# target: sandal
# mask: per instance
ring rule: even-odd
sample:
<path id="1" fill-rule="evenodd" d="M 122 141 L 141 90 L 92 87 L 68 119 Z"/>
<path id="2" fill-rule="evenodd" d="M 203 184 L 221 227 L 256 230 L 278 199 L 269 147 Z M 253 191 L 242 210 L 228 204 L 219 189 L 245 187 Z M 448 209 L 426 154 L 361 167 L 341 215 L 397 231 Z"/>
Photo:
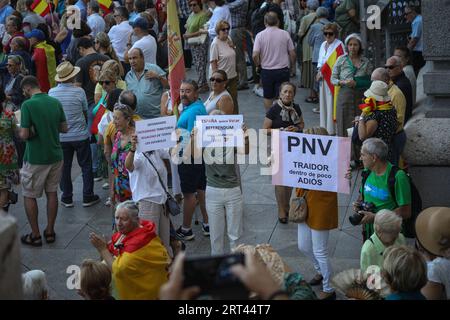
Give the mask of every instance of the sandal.
<path id="1" fill-rule="evenodd" d="M 21 237 L 21 241 L 23 244 L 30 245 L 35 247 L 39 247 L 43 245 L 42 244 L 41 236 L 34 238 L 36 237 L 33 237 L 32 233 L 28 233 L 30 234 L 26 234 Z"/>
<path id="2" fill-rule="evenodd" d="M 51 233 L 46 233 L 45 230 L 43 234 L 46 242 L 47 243 L 54 243 L 56 239 L 56 235 L 55 232 Z"/>

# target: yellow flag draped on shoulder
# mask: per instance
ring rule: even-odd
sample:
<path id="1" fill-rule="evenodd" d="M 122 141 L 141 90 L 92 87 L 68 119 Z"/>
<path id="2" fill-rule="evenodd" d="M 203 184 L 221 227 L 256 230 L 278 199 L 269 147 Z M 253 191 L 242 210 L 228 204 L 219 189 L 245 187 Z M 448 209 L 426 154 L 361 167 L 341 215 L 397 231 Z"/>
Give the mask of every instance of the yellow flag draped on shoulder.
<path id="1" fill-rule="evenodd" d="M 185 71 L 182 44 L 177 10 L 176 0 L 167 0 L 167 35 L 168 51 L 169 55 L 168 59 L 169 67 L 169 80 L 172 109 L 177 118 L 179 117 L 178 109 L 179 97 L 179 91 L 181 83 L 185 76 Z"/>

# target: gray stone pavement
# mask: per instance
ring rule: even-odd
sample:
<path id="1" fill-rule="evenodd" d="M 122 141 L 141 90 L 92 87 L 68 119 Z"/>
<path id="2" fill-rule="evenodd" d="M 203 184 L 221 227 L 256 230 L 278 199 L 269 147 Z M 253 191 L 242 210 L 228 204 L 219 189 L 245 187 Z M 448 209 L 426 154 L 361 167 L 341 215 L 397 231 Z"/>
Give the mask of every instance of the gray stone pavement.
<path id="1" fill-rule="evenodd" d="M 75 208 L 59 207 L 56 229 L 57 237 L 56 242 L 50 245 L 46 244 L 39 248 L 21 246 L 21 251 L 23 271 L 34 269 L 43 269 L 47 274 L 51 299 L 80 299 L 75 290 L 68 290 L 66 284 L 69 275 L 66 269 L 71 265 L 80 265 L 84 258 L 98 258 L 98 254 L 88 241 L 88 234 L 93 231 L 110 237 L 112 217 L 110 208 L 103 206 L 108 193 L 100 188 L 103 182 L 95 183 L 95 191 L 102 197 L 102 203 L 90 208 L 82 208 L 82 179 L 75 163 L 73 171 Z M 307 280 L 314 276 L 313 264 L 297 249 L 297 226 L 291 223 L 286 225 L 278 224 L 275 196 L 270 176 L 260 176 L 260 165 L 241 165 L 242 184 L 244 196 L 244 233 L 240 243 L 252 244 L 269 243 L 282 257 L 292 270 L 301 272 Z M 339 228 L 330 232 L 329 253 L 334 273 L 350 268 L 359 268 L 359 256 L 362 240 L 359 227 L 354 227 L 348 223 L 348 216 L 351 212 L 351 203 L 357 196 L 355 181 L 358 175 L 354 175 L 351 195 L 339 194 Z M 261 128 L 264 118 L 263 100 L 250 90 L 239 91 L 239 107 L 249 128 Z M 187 255 L 208 255 L 210 251 L 209 238 L 203 236 L 200 225 L 193 225 L 195 239 L 187 243 Z M 314 105 L 303 102 L 308 93 L 306 89 L 298 89 L 295 101 L 300 104 L 307 128 L 319 124 L 319 115 L 311 112 Z M 20 235 L 30 231 L 24 210 L 22 196 L 20 201 L 10 209 L 10 213 L 17 218 Z M 41 231 L 46 227 L 45 200 L 39 198 L 39 220 Z M 174 220 L 177 227 L 181 221 L 181 215 Z"/>

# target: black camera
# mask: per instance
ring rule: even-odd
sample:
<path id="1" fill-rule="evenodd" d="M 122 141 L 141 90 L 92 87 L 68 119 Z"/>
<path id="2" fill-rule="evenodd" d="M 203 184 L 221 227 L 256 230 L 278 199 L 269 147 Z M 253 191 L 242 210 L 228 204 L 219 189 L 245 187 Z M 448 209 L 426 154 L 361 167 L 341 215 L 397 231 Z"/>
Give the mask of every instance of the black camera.
<path id="1" fill-rule="evenodd" d="M 8 203 L 11 204 L 16 204 L 18 201 L 18 194 L 13 190 L 9 190 L 8 193 Z"/>
<path id="2" fill-rule="evenodd" d="M 358 212 L 361 211 L 375 212 L 375 205 L 372 203 L 363 201 L 356 204 L 356 206 L 358 211 L 356 212 L 352 215 L 349 218 L 350 223 L 355 226 L 360 224 L 361 221 L 364 216 L 365 215 Z"/>
<path id="3" fill-rule="evenodd" d="M 242 284 L 240 280 L 231 273 L 230 267 L 236 264 L 245 264 L 245 256 L 241 253 L 207 257 L 186 258 L 184 264 L 184 287 L 196 286 L 200 286 L 200 293 L 197 299 L 210 299 L 219 300 L 234 299 L 243 300 L 248 299 L 249 293 L 246 287 Z"/>

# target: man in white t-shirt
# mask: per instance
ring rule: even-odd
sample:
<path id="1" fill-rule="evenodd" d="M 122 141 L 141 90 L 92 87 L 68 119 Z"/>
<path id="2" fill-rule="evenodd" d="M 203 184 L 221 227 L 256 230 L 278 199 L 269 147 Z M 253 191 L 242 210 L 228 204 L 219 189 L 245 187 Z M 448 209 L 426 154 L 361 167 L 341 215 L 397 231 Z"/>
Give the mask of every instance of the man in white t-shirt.
<path id="1" fill-rule="evenodd" d="M 210 38 L 210 42 L 212 42 L 214 38 L 217 34 L 216 33 L 215 27 L 218 22 L 222 20 L 224 20 L 228 22 L 230 26 L 230 30 L 232 27 L 231 14 L 229 9 L 224 0 L 216 0 L 212 1 L 209 1 L 215 3 L 215 7 L 213 11 L 213 13 L 209 21 L 208 30 L 208 31 Z"/>
<path id="2" fill-rule="evenodd" d="M 133 30 L 128 21 L 129 15 L 128 11 L 125 7 L 121 6 L 114 9 L 114 18 L 116 22 L 116 25 L 112 27 L 108 33 L 109 39 L 110 37 L 111 44 L 115 51 L 120 61 L 124 63 L 124 57 L 127 50 L 127 44 L 129 37 Z"/>
<path id="3" fill-rule="evenodd" d="M 95 38 L 96 35 L 101 32 L 104 32 L 105 28 L 105 22 L 103 18 L 99 15 L 99 12 L 100 8 L 97 1 L 95 0 L 91 0 L 88 5 L 87 12 L 88 16 L 87 21 L 88 26 L 90 27 L 92 31 L 90 35 Z"/>
<path id="4" fill-rule="evenodd" d="M 143 52 L 144 58 L 145 63 L 156 64 L 157 46 L 156 40 L 153 36 L 149 34 L 149 25 L 147 19 L 143 17 L 137 17 L 132 24 L 133 29 L 133 33 L 138 39 L 134 44 L 130 43 L 130 37 L 127 44 L 128 52 L 125 53 L 125 61 L 128 61 L 128 53 L 133 49 L 139 48 Z"/>

